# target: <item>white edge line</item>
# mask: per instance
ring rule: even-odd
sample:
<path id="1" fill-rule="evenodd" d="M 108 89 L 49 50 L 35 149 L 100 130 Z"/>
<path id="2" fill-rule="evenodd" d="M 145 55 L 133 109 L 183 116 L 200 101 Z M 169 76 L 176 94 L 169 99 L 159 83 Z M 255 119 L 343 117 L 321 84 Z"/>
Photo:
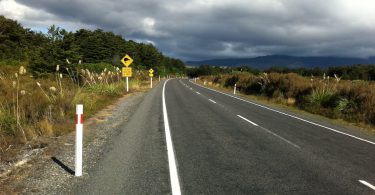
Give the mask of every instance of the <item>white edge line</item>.
<path id="1" fill-rule="evenodd" d="M 217 103 L 213 100 L 211 99 L 207 99 L 210 101 L 216 104 Z"/>
<path id="2" fill-rule="evenodd" d="M 201 93 L 197 92 L 195 92 L 199 95 Z"/>
<path id="3" fill-rule="evenodd" d="M 165 133 L 167 149 L 169 166 L 170 178 L 171 185 L 172 195 L 181 195 L 180 185 L 177 168 L 173 145 L 172 141 L 171 136 L 167 112 L 165 98 L 165 87 L 168 80 L 166 80 L 163 86 L 162 96 L 163 108 L 163 115 L 164 121 Z"/>
<path id="4" fill-rule="evenodd" d="M 370 141 L 353 135 L 346 133 L 340 131 L 332 128 L 309 121 L 292 115 L 270 108 L 267 107 L 262 105 L 257 104 L 253 102 L 248 101 L 222 92 L 212 89 L 205 87 L 195 83 L 191 82 L 192 83 L 199 86 L 215 92 L 223 94 L 239 100 L 255 105 L 259 107 L 273 111 L 283 115 L 285 115 L 311 124 L 324 128 L 337 133 L 351 137 L 355 139 L 375 145 L 375 142 Z"/>
<path id="5" fill-rule="evenodd" d="M 246 121 L 250 123 L 255 126 L 259 126 L 259 125 L 255 123 L 240 115 L 237 115 L 237 116 Z"/>
<path id="6" fill-rule="evenodd" d="M 373 190 L 375 190 L 375 186 L 374 186 L 371 184 L 363 180 L 358 180 L 359 182 L 365 185 Z"/>

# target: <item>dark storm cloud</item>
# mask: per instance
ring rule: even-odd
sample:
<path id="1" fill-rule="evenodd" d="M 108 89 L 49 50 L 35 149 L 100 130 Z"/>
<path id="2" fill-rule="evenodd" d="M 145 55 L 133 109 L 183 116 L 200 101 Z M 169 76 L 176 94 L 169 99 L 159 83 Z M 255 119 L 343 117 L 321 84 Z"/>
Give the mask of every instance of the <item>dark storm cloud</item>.
<path id="1" fill-rule="evenodd" d="M 42 10 L 60 19 L 114 31 L 122 35 L 127 39 L 133 39 L 152 42 L 165 53 L 185 59 L 201 59 L 223 57 L 243 57 L 272 54 L 307 55 L 331 55 L 365 57 L 375 55 L 375 15 L 371 10 L 375 10 L 375 4 L 370 0 L 364 0 L 359 2 L 355 0 L 333 0 L 329 1 L 317 0 L 313 1 L 287 0 L 227 0 L 201 0 L 189 1 L 161 0 L 157 1 L 123 0 L 106 1 L 98 0 L 62 0 L 58 1 L 44 0 L 16 0 L 20 3 L 37 10 Z"/>

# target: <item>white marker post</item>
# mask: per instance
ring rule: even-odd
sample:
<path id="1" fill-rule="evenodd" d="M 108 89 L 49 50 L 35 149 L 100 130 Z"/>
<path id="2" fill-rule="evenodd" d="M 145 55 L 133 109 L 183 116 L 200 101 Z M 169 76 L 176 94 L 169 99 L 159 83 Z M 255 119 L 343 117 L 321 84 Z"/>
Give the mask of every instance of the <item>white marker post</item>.
<path id="1" fill-rule="evenodd" d="M 153 84 L 152 85 L 153 77 L 150 77 L 151 81 L 150 84 L 150 88 L 152 88 Z"/>
<path id="2" fill-rule="evenodd" d="M 160 81 L 160 74 L 159 76 L 159 83 Z"/>
<path id="3" fill-rule="evenodd" d="M 126 78 L 126 91 L 128 92 L 129 91 L 128 78 L 127 76 Z"/>
<path id="4" fill-rule="evenodd" d="M 234 86 L 234 91 L 233 93 L 235 96 L 236 92 L 236 83 Z"/>
<path id="5" fill-rule="evenodd" d="M 83 105 L 81 104 L 77 104 L 76 107 L 76 138 L 75 165 L 75 176 L 82 176 L 82 169 L 83 143 Z"/>

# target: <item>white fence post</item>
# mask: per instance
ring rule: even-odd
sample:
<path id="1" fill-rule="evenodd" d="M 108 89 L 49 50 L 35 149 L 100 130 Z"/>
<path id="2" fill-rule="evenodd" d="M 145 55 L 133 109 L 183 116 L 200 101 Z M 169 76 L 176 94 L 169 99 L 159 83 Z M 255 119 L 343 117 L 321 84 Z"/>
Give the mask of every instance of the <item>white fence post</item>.
<path id="1" fill-rule="evenodd" d="M 233 93 L 235 96 L 236 92 L 236 83 L 234 86 L 234 91 Z"/>
<path id="2" fill-rule="evenodd" d="M 82 176 L 82 169 L 83 143 L 83 105 L 81 104 L 77 104 L 76 107 L 76 138 L 75 165 L 75 176 Z"/>

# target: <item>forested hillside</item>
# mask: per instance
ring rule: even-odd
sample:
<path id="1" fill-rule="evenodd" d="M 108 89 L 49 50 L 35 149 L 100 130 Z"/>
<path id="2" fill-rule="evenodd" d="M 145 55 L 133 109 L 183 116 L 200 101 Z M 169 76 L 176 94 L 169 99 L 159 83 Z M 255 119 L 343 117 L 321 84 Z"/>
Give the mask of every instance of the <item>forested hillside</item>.
<path id="1" fill-rule="evenodd" d="M 120 59 L 126 53 L 132 56 L 134 60 L 132 67 L 137 69 L 154 68 L 159 75 L 184 73 L 185 69 L 183 61 L 165 56 L 152 44 L 138 43 L 131 40 L 126 40 L 121 36 L 110 32 L 106 32 L 100 29 L 94 30 L 81 29 L 75 32 L 70 32 L 53 25 L 48 29 L 48 33 L 35 32 L 23 27 L 16 21 L 0 16 L 0 61 L 10 64 L 17 64 L 20 62 L 26 62 L 30 65 L 28 67 L 36 75 L 54 71 L 56 64 L 67 67 L 78 63 L 79 59 L 84 63 L 108 63 L 121 68 Z"/>

